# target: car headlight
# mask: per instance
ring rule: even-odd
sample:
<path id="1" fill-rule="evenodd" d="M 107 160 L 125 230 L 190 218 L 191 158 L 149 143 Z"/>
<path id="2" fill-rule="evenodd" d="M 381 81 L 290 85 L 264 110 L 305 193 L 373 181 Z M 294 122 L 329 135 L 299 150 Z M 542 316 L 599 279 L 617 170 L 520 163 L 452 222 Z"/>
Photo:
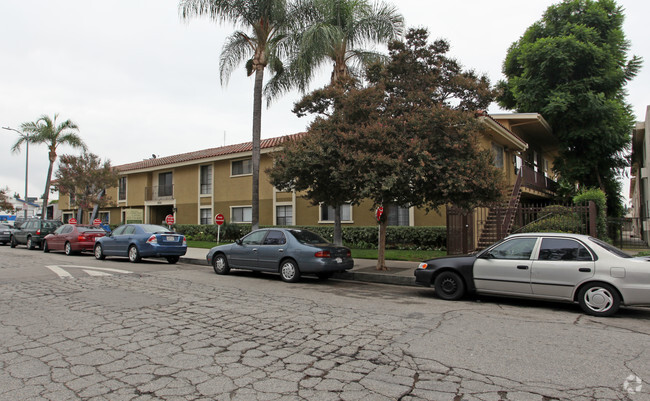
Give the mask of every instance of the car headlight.
<path id="1" fill-rule="evenodd" d="M 426 269 L 428 266 L 428 264 L 424 262 L 422 263 L 420 263 L 417 268 L 420 269 Z"/>

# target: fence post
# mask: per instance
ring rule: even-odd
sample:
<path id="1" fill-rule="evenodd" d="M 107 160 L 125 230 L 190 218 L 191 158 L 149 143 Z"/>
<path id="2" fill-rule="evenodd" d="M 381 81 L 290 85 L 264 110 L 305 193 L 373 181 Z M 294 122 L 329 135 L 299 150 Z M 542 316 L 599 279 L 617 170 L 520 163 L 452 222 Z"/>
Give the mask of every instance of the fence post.
<path id="1" fill-rule="evenodd" d="M 592 237 L 597 237 L 597 217 L 598 213 L 595 202 L 591 201 L 589 201 L 589 235 L 594 236 Z"/>

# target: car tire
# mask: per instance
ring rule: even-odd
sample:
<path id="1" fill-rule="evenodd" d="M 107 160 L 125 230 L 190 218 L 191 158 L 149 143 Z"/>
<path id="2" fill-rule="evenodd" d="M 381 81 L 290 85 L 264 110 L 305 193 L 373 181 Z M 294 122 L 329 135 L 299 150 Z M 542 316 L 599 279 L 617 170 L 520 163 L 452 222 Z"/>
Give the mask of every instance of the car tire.
<path id="1" fill-rule="evenodd" d="M 457 273 L 450 271 L 444 271 L 436 276 L 434 283 L 435 292 L 438 297 L 444 300 L 460 300 L 465 294 L 465 284 L 462 279 Z"/>
<path id="2" fill-rule="evenodd" d="M 68 256 L 70 256 L 74 254 L 74 252 L 72 251 L 70 242 L 66 242 L 64 246 L 65 254 Z"/>
<path id="3" fill-rule="evenodd" d="M 589 315 L 601 317 L 606 317 L 614 315 L 620 309 L 621 299 L 619 293 L 613 286 L 605 283 L 589 283 L 579 290 L 578 301 L 583 311 Z"/>
<path id="4" fill-rule="evenodd" d="M 12 234 L 10 241 L 10 246 L 11 248 L 15 248 L 17 244 L 17 243 L 14 236 Z"/>
<path id="5" fill-rule="evenodd" d="M 290 259 L 286 259 L 281 262 L 280 269 L 280 275 L 282 280 L 289 283 L 297 282 L 300 278 L 300 271 L 297 264 L 294 260 Z"/>
<path id="6" fill-rule="evenodd" d="M 131 245 L 128 250 L 128 255 L 129 261 L 133 263 L 137 263 L 141 261 L 141 257 L 138 250 L 136 245 Z"/>
<path id="7" fill-rule="evenodd" d="M 29 250 L 33 250 L 35 247 L 31 237 L 30 235 L 27 239 L 26 245 Z"/>
<path id="8" fill-rule="evenodd" d="M 43 240 L 43 246 L 42 244 L 43 251 L 44 253 L 48 253 L 50 251 L 46 240 Z"/>
<path id="9" fill-rule="evenodd" d="M 166 258 L 169 264 L 175 264 L 180 260 L 180 256 L 167 256 Z"/>
<path id="10" fill-rule="evenodd" d="M 94 255 L 97 260 L 104 260 L 106 256 L 104 255 L 102 245 L 100 244 L 96 244 L 94 248 Z"/>
<path id="11" fill-rule="evenodd" d="M 230 270 L 226 256 L 223 254 L 218 254 L 213 257 L 212 262 L 213 269 L 216 274 L 223 275 L 228 274 Z"/>

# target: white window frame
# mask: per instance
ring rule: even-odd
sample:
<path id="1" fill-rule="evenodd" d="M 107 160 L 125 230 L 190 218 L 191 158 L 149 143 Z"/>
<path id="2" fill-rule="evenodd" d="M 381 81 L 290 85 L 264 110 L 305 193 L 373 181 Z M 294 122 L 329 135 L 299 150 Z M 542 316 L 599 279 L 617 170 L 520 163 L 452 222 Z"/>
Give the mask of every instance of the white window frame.
<path id="1" fill-rule="evenodd" d="M 118 202 L 126 202 L 128 197 L 128 177 L 124 176 L 118 178 Z M 120 182 L 123 178 L 124 182 L 124 198 L 120 198 Z"/>
<path id="2" fill-rule="evenodd" d="M 212 164 L 205 164 L 203 165 L 199 165 L 199 194 L 201 197 L 205 197 L 212 196 L 214 189 L 214 168 Z M 204 167 L 209 167 L 210 169 L 210 175 L 209 173 L 210 180 L 209 185 L 209 190 L 207 193 L 203 193 L 202 190 L 202 171 Z"/>
<path id="3" fill-rule="evenodd" d="M 334 216 L 332 216 L 332 220 L 321 220 L 322 216 L 322 210 L 323 206 L 325 206 L 329 207 L 329 205 L 324 204 L 326 203 L 321 202 L 320 204 L 319 202 L 318 219 L 319 219 L 318 223 L 334 223 Z M 350 215 L 349 220 L 343 220 L 343 217 L 341 223 L 344 223 L 349 224 L 354 223 L 353 210 L 351 203 L 347 202 L 341 205 L 342 207 L 347 205 L 350 209 Z M 328 216 L 329 218 L 329 214 L 328 212 Z"/>
<path id="4" fill-rule="evenodd" d="M 214 218 L 212 210 L 212 207 L 200 207 L 199 210 L 199 219 L 198 224 L 214 224 L 213 218 Z M 209 211 L 208 214 L 209 218 L 207 223 L 202 223 L 202 213 L 204 210 L 208 210 Z"/>
<path id="5" fill-rule="evenodd" d="M 252 158 L 246 158 L 242 159 L 232 160 L 230 164 L 230 177 L 252 176 Z M 233 164 L 237 162 L 243 162 L 248 160 L 251 164 L 251 173 L 233 174 Z"/>
<path id="6" fill-rule="evenodd" d="M 230 206 L 230 221 L 231 223 L 242 224 L 247 224 L 252 223 L 252 215 L 251 217 L 251 221 L 235 221 L 233 217 L 233 211 L 234 209 L 245 208 L 250 208 L 251 210 L 251 215 L 252 213 L 252 205 L 236 205 L 234 206 Z"/>
<path id="7" fill-rule="evenodd" d="M 500 169 L 504 169 L 505 167 L 505 150 L 504 146 L 495 142 L 492 142 L 493 161 L 493 165 L 496 167 Z"/>
<path id="8" fill-rule="evenodd" d="M 279 216 L 277 214 L 277 208 L 280 207 L 290 207 L 292 215 L 291 216 L 291 224 L 287 224 L 290 226 L 295 225 L 295 208 L 292 202 L 277 202 L 275 206 L 275 218 L 274 225 L 279 225 L 277 220 Z"/>

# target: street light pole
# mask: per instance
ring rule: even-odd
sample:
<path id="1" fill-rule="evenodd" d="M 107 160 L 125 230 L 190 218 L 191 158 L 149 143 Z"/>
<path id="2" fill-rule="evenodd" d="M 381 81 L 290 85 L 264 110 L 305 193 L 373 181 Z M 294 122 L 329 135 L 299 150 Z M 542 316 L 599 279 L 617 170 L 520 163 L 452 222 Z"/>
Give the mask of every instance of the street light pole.
<path id="1" fill-rule="evenodd" d="M 3 129 L 17 132 L 21 137 L 25 138 L 26 150 L 26 155 L 25 178 L 25 199 L 24 218 L 27 219 L 28 199 L 28 169 L 29 147 L 29 133 L 25 133 L 9 127 L 2 127 Z"/>

